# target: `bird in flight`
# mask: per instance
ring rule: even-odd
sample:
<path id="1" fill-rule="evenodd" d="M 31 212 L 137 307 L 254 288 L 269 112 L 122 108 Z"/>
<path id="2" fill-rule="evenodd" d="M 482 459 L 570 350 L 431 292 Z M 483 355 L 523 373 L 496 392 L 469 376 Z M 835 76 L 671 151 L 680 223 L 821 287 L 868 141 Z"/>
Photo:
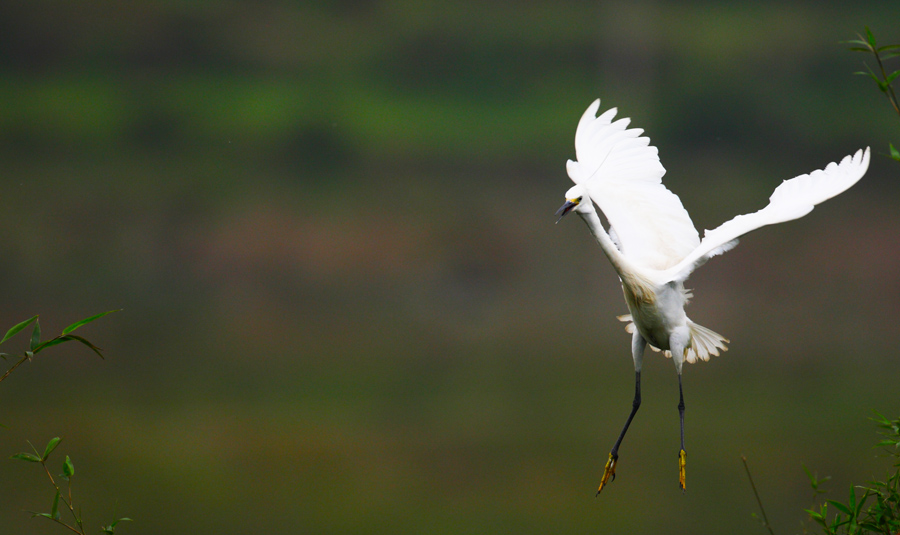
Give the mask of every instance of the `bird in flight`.
<path id="1" fill-rule="evenodd" d="M 736 247 L 739 236 L 764 226 L 797 219 L 807 214 L 818 204 L 847 190 L 863 176 L 869 164 L 869 147 L 819 170 L 785 181 L 774 190 L 766 207 L 750 214 L 740 215 L 705 233 L 702 240 L 678 197 L 661 183 L 665 170 L 659 160 L 658 151 L 640 129 L 627 129 L 631 119 L 612 120 L 617 112 L 614 107 L 598 116 L 599 98 L 589 106 L 579 121 L 575 136 L 576 161 L 567 161 L 567 172 L 575 185 L 565 193 L 565 202 L 557 212 L 558 221 L 571 212 L 577 213 L 585 222 L 619 276 L 630 315 L 619 316 L 632 336 L 631 350 L 635 368 L 635 393 L 631 411 L 621 432 L 611 450 L 597 491 L 598 495 L 615 474 L 619 447 L 641 403 L 641 373 L 643 353 L 647 345 L 673 359 L 678 379 L 681 447 L 678 458 L 679 487 L 685 489 L 684 402 L 682 387 L 683 362 L 695 363 L 727 349 L 728 339 L 694 322 L 686 316 L 684 308 L 692 294 L 683 285 L 692 272 L 711 258 Z M 607 233 L 595 208 L 600 208 L 610 225 Z"/>

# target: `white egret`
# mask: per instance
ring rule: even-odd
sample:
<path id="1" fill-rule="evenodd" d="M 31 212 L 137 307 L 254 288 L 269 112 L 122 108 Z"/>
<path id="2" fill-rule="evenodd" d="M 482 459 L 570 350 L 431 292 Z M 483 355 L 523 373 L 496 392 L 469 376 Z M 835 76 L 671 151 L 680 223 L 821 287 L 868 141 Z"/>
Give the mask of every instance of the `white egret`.
<path id="1" fill-rule="evenodd" d="M 619 276 L 630 314 L 618 318 L 628 323 L 626 330 L 633 335 L 631 344 L 635 371 L 635 392 L 631 412 L 609 455 L 597 494 L 615 474 L 619 447 L 641 403 L 640 383 L 643 353 L 647 345 L 673 359 L 678 378 L 681 439 L 678 466 L 680 489 L 685 489 L 684 402 L 681 379 L 683 363 L 708 359 L 727 349 L 724 337 L 691 321 L 685 314 L 684 308 L 692 294 L 684 288 L 684 282 L 694 270 L 711 258 L 733 248 L 741 235 L 764 226 L 796 219 L 808 214 L 815 205 L 841 193 L 856 183 L 867 170 L 870 154 L 867 148 L 819 170 L 785 181 L 775 189 L 766 207 L 754 213 L 738 216 L 712 230 L 707 230 L 702 240 L 678 197 L 666 188 L 661 180 L 665 172 L 657 152 L 641 129 L 627 129 L 629 118 L 612 121 L 617 111 L 614 107 L 598 116 L 599 98 L 588 107 L 578 124 L 575 137 L 576 161 L 567 161 L 568 175 L 576 185 L 567 191 L 564 204 L 557 213 L 561 218 L 573 210 L 581 216 Z M 609 234 L 604 228 L 595 208 L 595 203 L 601 209 L 609 224 Z"/>

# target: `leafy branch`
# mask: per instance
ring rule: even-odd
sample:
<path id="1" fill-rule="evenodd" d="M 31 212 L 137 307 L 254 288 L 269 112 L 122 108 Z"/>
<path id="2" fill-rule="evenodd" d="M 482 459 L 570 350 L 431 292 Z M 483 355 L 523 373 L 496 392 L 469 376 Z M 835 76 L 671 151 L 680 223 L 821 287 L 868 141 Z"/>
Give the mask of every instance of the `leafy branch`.
<path id="1" fill-rule="evenodd" d="M 67 342 L 76 341 L 88 347 L 103 359 L 102 349 L 82 337 L 71 333 L 80 327 L 84 325 L 118 310 L 112 310 L 89 317 L 74 323 L 63 329 L 61 334 L 49 340 L 41 342 L 41 331 L 38 314 L 12 327 L 0 341 L 0 345 L 34 323 L 29 349 L 25 351 L 21 358 L 0 377 L 0 382 L 7 378 L 16 368 L 25 362 L 30 360 L 44 349 Z M 14 355 L 6 353 L 0 353 L 0 357 L 6 359 Z"/>
<path id="2" fill-rule="evenodd" d="M 900 116 L 900 107 L 892 83 L 900 74 L 899 70 L 888 73 L 884 66 L 884 60 L 900 56 L 900 44 L 878 45 L 874 36 L 870 29 L 865 27 L 865 37 L 858 34 L 859 39 L 844 42 L 853 45 L 850 50 L 874 55 L 878 68 L 877 72 L 864 63 L 867 70 L 853 73 L 871 77 L 875 82 L 882 93 L 886 95 L 896 113 Z M 889 144 L 891 157 L 895 160 L 900 161 L 900 152 L 893 145 Z"/>
<path id="3" fill-rule="evenodd" d="M 74 475 L 74 465 L 67 454 L 62 465 L 62 472 L 58 477 L 66 482 L 66 492 L 62 490 L 47 465 L 48 458 L 61 441 L 60 437 L 54 437 L 47 444 L 42 455 L 29 441 L 29 443 L 34 453 L 21 453 L 11 456 L 12 459 L 41 464 L 55 490 L 49 514 L 30 511 L 33 518 L 38 517 L 46 518 L 64 527 L 75 534 L 86 535 L 83 520 L 79 512 L 76 512 L 72 492 L 71 480 Z M 102 533 L 109 535 L 114 535 L 115 528 L 119 522 L 132 520 L 130 518 L 122 517 L 101 528 Z M 70 524 L 61 519 L 60 508 L 60 500 L 74 520 L 74 524 Z"/>
<path id="4" fill-rule="evenodd" d="M 872 481 L 865 485 L 851 486 L 847 503 L 828 499 L 815 510 L 807 510 L 811 519 L 818 524 L 826 535 L 846 534 L 850 535 L 875 534 L 891 535 L 900 532 L 900 419 L 890 420 L 877 413 L 874 420 L 885 438 L 876 445 L 885 448 L 890 456 L 894 457 L 894 473 L 889 475 L 885 481 Z M 819 480 L 807 470 L 815 494 L 823 492 L 818 487 L 824 480 Z M 829 520 L 829 505 L 834 509 L 833 515 Z"/>
<path id="5" fill-rule="evenodd" d="M 65 493 L 47 466 L 48 458 L 62 440 L 58 436 L 49 441 L 42 454 L 29 442 L 34 453 L 19 453 L 11 457 L 12 459 L 41 464 L 55 492 L 49 513 L 31 512 L 32 516 L 46 518 L 79 535 L 86 535 L 80 509 L 76 512 L 72 492 L 71 479 L 74 474 L 74 465 L 67 454 L 62 465 L 62 473 L 56 477 L 66 481 Z M 56 337 L 43 341 L 38 314 L 10 328 L 0 341 L 0 345 L 33 324 L 28 350 L 0 377 L 0 381 L 5 380 L 19 366 L 47 348 L 67 342 L 76 341 L 88 347 L 103 359 L 102 350 L 91 342 L 81 336 L 72 334 L 76 329 L 118 310 L 111 310 L 78 321 L 68 326 Z M 104 534 L 113 535 L 119 522 L 132 520 L 124 516 L 101 528 Z M 74 522 L 70 523 L 62 520 L 60 512 L 60 501 L 69 512 Z M 7 359 L 13 355 L 6 353 L 0 353 L 0 358 Z"/>

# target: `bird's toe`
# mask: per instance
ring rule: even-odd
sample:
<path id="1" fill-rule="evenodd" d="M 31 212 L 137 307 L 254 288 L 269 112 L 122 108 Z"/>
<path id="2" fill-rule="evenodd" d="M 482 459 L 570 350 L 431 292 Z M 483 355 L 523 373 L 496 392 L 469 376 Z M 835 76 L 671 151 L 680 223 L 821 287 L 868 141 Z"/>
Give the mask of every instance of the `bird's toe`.
<path id="1" fill-rule="evenodd" d="M 607 462 L 605 466 L 604 471 L 597 493 L 598 496 L 608 482 L 614 481 L 615 477 L 615 470 L 617 462 L 618 456 L 611 453 Z"/>

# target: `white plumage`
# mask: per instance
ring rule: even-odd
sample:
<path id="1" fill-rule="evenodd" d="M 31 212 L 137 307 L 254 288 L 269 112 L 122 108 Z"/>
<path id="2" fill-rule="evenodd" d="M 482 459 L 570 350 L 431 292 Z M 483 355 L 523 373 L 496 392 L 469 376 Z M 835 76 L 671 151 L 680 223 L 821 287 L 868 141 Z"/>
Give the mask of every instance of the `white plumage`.
<path id="1" fill-rule="evenodd" d="M 568 160 L 567 171 L 574 183 L 585 187 L 606 216 L 617 236 L 623 253 L 640 266 L 656 270 L 669 268 L 683 258 L 699 244 L 699 236 L 688 214 L 677 197 L 663 185 L 661 179 L 666 172 L 659 160 L 657 149 L 649 144 L 649 138 L 641 137 L 642 129 L 627 129 L 630 119 L 625 118 L 612 122 L 617 110 L 610 109 L 599 117 L 594 117 L 600 104 L 599 98 L 590 106 L 582 117 L 576 132 L 575 143 L 577 161 Z"/>
<path id="2" fill-rule="evenodd" d="M 588 107 L 578 124 L 575 137 L 576 161 L 567 161 L 567 171 L 575 185 L 566 194 L 566 202 L 557 213 L 561 217 L 574 210 L 582 217 L 620 277 L 630 314 L 618 318 L 629 323 L 625 329 L 632 334 L 632 354 L 635 365 L 636 388 L 632 411 L 612 450 L 601 480 L 600 489 L 615 475 L 618 448 L 640 404 L 640 375 L 643 352 L 647 344 L 673 358 L 678 376 L 680 393 L 683 361 L 707 360 L 725 350 L 728 339 L 691 321 L 683 311 L 690 295 L 682 285 L 694 270 L 711 258 L 735 247 L 741 235 L 764 226 L 796 219 L 808 214 L 815 205 L 841 193 L 856 183 L 867 170 L 870 153 L 868 147 L 822 169 L 785 181 L 775 189 L 767 206 L 756 212 L 738 216 L 705 233 L 702 240 L 678 197 L 662 184 L 665 171 L 659 160 L 658 151 L 640 129 L 628 129 L 629 118 L 614 120 L 616 109 L 611 109 L 598 116 L 599 98 Z M 683 398 L 680 394 L 681 448 L 679 456 L 679 485 L 684 489 L 685 454 L 684 449 Z M 595 203 L 602 211 L 610 225 L 608 234 L 595 209 Z"/>

